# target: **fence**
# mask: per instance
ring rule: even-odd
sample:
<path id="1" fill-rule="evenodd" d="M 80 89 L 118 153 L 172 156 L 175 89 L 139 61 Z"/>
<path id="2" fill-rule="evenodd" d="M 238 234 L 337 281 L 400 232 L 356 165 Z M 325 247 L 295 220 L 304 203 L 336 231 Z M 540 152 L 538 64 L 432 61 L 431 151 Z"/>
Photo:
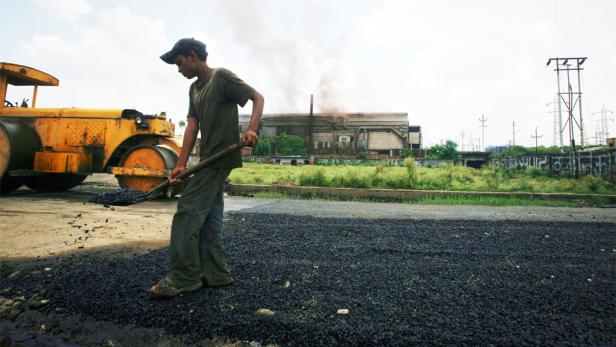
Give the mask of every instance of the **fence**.
<path id="1" fill-rule="evenodd" d="M 575 175 L 577 171 L 581 175 L 592 175 L 612 180 L 616 180 L 616 149 L 608 149 L 604 150 L 561 154 L 540 155 L 491 159 L 491 164 L 501 166 L 505 168 L 512 168 L 523 169 L 529 167 L 534 167 L 551 170 L 557 175 Z"/>

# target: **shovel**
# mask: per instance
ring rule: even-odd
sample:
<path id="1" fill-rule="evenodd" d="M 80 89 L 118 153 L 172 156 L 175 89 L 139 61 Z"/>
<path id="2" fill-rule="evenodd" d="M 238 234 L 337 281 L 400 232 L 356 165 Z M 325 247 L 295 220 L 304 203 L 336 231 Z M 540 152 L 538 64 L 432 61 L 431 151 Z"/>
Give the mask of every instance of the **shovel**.
<path id="1" fill-rule="evenodd" d="M 114 192 L 110 192 L 99 194 L 90 199 L 89 202 L 102 204 L 106 205 L 125 206 L 134 204 L 154 199 L 161 195 L 171 184 L 168 180 L 166 180 L 146 193 L 135 190 L 122 190 Z M 174 177 L 175 179 L 182 180 L 211 165 L 212 163 L 234 151 L 241 149 L 245 145 L 244 141 L 237 144 L 233 144 L 201 161 L 197 164 Z"/>

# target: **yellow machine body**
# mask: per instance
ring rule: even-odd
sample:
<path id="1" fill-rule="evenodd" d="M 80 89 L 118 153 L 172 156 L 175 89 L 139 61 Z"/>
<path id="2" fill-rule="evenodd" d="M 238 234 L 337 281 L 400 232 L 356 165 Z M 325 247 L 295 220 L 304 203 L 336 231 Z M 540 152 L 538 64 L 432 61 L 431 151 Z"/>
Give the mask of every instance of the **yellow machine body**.
<path id="1" fill-rule="evenodd" d="M 9 186 L 31 183 L 45 191 L 45 182 L 32 183 L 44 176 L 62 180 L 62 175 L 85 178 L 88 174 L 100 172 L 115 173 L 122 187 L 146 191 L 161 182 L 174 165 L 180 150 L 179 144 L 173 140 L 174 124 L 166 120 L 166 115 L 144 115 L 137 111 L 124 109 L 47 108 L 19 107 L 6 101 L 0 109 L 0 176 L 4 185 L 1 190 L 7 192 Z M 0 97 L 5 100 L 7 85 L 34 85 L 34 91 L 32 100 L 35 105 L 37 85 L 58 85 L 59 81 L 52 76 L 35 69 L 15 64 L 0 63 Z M 32 157 L 30 164 L 23 161 L 25 157 Z M 38 138 L 38 143 L 33 145 L 34 138 Z"/>

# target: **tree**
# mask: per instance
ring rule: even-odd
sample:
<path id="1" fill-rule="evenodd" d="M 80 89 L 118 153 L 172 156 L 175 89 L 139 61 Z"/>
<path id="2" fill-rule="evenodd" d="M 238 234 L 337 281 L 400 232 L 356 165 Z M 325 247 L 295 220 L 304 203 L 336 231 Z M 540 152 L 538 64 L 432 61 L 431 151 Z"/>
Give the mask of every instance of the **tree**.
<path id="1" fill-rule="evenodd" d="M 543 146 L 539 146 L 536 151 L 537 154 L 560 154 L 561 152 L 561 148 L 557 146 L 553 146 L 547 147 Z"/>
<path id="2" fill-rule="evenodd" d="M 457 143 L 448 139 L 445 144 L 438 144 L 434 145 L 427 149 L 426 154 L 426 158 L 434 160 L 455 160 L 459 159 L 459 155 L 457 151 Z"/>
<path id="3" fill-rule="evenodd" d="M 502 157 L 521 156 L 525 156 L 530 154 L 530 150 L 525 147 L 516 145 L 517 146 L 512 146 L 508 148 L 499 154 Z"/>
<path id="4" fill-rule="evenodd" d="M 405 148 L 401 150 L 401 155 L 400 155 L 402 159 L 403 159 L 414 156 L 413 155 L 413 153 L 411 149 L 409 148 Z"/>
<path id="5" fill-rule="evenodd" d="M 289 135 L 284 132 L 276 136 L 276 153 L 283 155 L 306 155 L 307 151 L 303 138 L 295 135 Z"/>
<path id="6" fill-rule="evenodd" d="M 265 137 L 261 137 L 255 147 L 255 155 L 260 156 L 271 156 L 272 152 L 272 148 L 271 144 L 267 138 Z"/>
<path id="7" fill-rule="evenodd" d="M 180 129 L 184 129 L 186 126 L 186 121 L 182 120 L 181 119 L 178 123 L 178 125 Z"/>

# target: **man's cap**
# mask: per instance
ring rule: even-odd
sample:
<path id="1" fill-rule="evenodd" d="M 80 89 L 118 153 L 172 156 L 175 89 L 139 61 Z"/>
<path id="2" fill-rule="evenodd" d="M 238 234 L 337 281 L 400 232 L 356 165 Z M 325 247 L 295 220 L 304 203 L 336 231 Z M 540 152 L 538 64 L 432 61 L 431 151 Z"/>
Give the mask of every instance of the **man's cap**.
<path id="1" fill-rule="evenodd" d="M 175 64 L 174 60 L 177 55 L 180 54 L 187 56 L 193 51 L 200 57 L 207 56 L 206 45 L 202 42 L 193 38 L 183 38 L 176 42 L 176 43 L 170 51 L 160 56 L 163 61 L 169 64 Z"/>

